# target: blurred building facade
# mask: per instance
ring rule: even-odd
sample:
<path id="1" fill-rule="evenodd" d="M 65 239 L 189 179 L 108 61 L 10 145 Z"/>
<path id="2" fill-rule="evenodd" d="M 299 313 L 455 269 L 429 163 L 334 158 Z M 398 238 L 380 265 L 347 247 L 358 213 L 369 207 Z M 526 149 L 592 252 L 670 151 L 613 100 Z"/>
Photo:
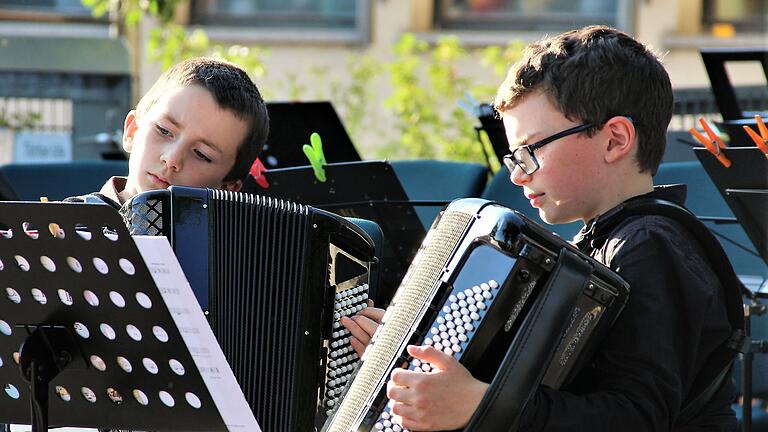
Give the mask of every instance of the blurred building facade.
<path id="1" fill-rule="evenodd" d="M 178 14 L 180 22 L 205 29 L 211 39 L 226 44 L 258 45 L 269 49 L 269 55 L 263 59 L 267 74 L 257 82 L 273 100 L 290 98 L 284 84 L 287 75 L 302 83 L 312 66 L 325 68 L 330 75 L 344 77 L 350 54 L 363 54 L 382 59 L 391 55 L 391 47 L 406 32 L 415 33 L 419 39 L 432 43 L 443 35 L 457 35 L 467 48 L 506 44 L 510 40 L 532 41 L 574 27 L 589 24 L 608 24 L 628 32 L 661 53 L 675 88 L 705 88 L 710 85 L 698 52 L 701 47 L 768 47 L 768 0 L 191 0 Z M 54 43 L 64 38 L 81 40 L 81 51 L 116 38 L 114 28 L 107 20 L 94 20 L 78 0 L 0 0 L 0 47 L 19 38 L 44 38 Z M 127 42 L 118 40 L 120 46 L 128 46 L 121 55 L 127 56 L 133 87 L 132 101 L 148 89 L 160 73 L 159 66 L 145 59 L 145 43 L 153 22 L 144 20 L 140 29 L 127 35 Z M 736 85 L 766 85 L 759 64 L 738 64 L 728 71 Z M 477 66 L 476 58 L 461 65 L 468 74 L 477 74 L 477 79 L 491 82 L 498 79 Z M 75 61 L 99 71 L 98 58 L 84 61 L 73 55 L 43 59 L 42 63 Z M 90 130 L 115 131 L 115 118 L 103 118 L 104 125 L 89 126 Z M 72 65 L 51 64 L 50 69 L 72 69 Z M 375 137 L 366 137 L 364 146 L 375 141 Z M 104 62 L 119 61 L 104 55 Z M 373 86 L 385 86 L 382 81 L 374 81 Z M 308 91 L 305 99 L 313 99 L 312 91 Z M 317 86 L 308 80 L 306 86 Z"/>

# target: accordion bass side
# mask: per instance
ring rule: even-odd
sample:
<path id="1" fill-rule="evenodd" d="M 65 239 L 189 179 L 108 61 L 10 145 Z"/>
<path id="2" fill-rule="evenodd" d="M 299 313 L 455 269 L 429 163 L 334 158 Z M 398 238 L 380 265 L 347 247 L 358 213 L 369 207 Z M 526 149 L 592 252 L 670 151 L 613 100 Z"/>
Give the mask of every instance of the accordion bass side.
<path id="1" fill-rule="evenodd" d="M 513 430 L 527 400 L 539 384 L 557 389 L 568 383 L 590 357 L 603 335 L 612 325 L 628 300 L 629 286 L 617 274 L 517 212 L 482 199 L 461 199 L 450 204 L 432 226 L 401 284 L 341 401 L 323 427 L 323 432 L 378 431 L 404 430 L 391 422 L 390 403 L 386 396 L 386 383 L 392 370 L 398 366 L 417 371 L 429 371 L 432 367 L 408 356 L 406 345 L 431 345 L 457 359 L 477 378 L 490 383 L 489 390 L 465 430 Z"/>
<path id="2" fill-rule="evenodd" d="M 366 307 L 374 257 L 374 244 L 365 232 L 344 218 L 307 206 L 261 196 L 216 190 L 172 186 L 167 190 L 150 191 L 136 196 L 123 206 L 122 213 L 131 235 L 163 235 L 167 236 L 220 345 L 261 427 L 268 431 L 308 431 L 321 423 L 340 395 L 359 358 L 348 342 L 348 331 L 339 323 L 341 316 L 351 315 Z"/>

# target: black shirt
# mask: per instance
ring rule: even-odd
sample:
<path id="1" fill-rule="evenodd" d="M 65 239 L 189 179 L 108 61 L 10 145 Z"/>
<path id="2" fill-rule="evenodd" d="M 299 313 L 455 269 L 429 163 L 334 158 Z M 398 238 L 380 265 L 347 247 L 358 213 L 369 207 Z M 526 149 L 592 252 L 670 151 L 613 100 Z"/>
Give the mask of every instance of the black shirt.
<path id="1" fill-rule="evenodd" d="M 588 222 L 574 240 L 576 246 L 621 275 L 631 285 L 630 297 L 625 309 L 600 345 L 589 366 L 579 373 L 574 381 L 561 390 L 540 386 L 522 412 L 520 431 L 617 431 L 694 431 L 736 431 L 736 418 L 729 405 L 734 401 L 735 389 L 731 374 L 705 407 L 686 425 L 676 425 L 675 421 L 694 381 L 710 353 L 728 338 L 731 332 L 720 282 L 710 267 L 700 246 L 682 225 L 666 217 L 652 215 L 630 217 L 618 224 L 607 238 L 594 238 L 591 234 L 605 219 L 600 217 Z M 683 204 L 686 192 L 684 185 L 657 188 L 646 196 Z"/>

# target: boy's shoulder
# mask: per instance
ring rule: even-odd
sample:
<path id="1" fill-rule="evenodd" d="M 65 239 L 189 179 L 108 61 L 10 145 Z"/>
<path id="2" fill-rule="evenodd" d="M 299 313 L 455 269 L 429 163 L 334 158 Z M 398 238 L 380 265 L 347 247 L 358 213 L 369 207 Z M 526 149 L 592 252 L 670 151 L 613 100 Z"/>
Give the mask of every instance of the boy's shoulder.
<path id="1" fill-rule="evenodd" d="M 126 177 L 115 176 L 108 179 L 99 192 L 94 192 L 83 195 L 65 198 L 64 202 L 86 203 L 97 204 L 106 204 L 117 210 L 121 208 L 122 204 L 119 193 L 125 188 Z"/>
<path id="2" fill-rule="evenodd" d="M 121 205 L 117 202 L 103 194 L 99 192 L 95 192 L 84 195 L 76 196 L 65 198 L 63 202 L 77 203 L 98 204 L 105 204 L 110 206 L 116 210 L 120 210 Z"/>

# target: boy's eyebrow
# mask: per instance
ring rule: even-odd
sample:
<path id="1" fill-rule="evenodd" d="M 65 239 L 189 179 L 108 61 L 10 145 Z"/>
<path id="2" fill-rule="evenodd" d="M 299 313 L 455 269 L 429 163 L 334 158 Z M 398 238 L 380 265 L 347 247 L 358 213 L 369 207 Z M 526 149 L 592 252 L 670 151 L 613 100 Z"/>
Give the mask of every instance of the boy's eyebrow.
<path id="1" fill-rule="evenodd" d="M 181 123 L 169 113 L 165 113 L 163 116 L 171 123 L 177 128 L 181 127 Z M 213 148 L 216 151 L 220 153 L 223 151 L 219 148 L 216 144 L 209 140 L 204 138 L 199 140 L 209 147 Z"/>
<path id="2" fill-rule="evenodd" d="M 524 135 L 524 136 L 517 138 L 512 142 L 514 143 L 510 143 L 509 148 L 512 152 L 513 151 L 517 148 L 518 148 L 527 144 L 529 137 L 529 135 Z"/>

